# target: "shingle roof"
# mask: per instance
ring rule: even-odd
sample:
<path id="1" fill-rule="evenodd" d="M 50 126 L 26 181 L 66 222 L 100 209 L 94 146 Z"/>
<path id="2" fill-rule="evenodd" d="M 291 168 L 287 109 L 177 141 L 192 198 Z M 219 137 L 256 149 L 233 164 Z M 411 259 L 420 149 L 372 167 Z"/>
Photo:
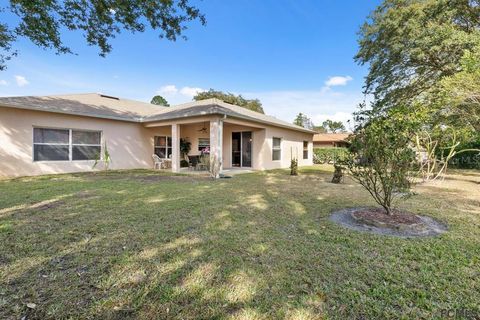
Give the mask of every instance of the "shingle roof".
<path id="1" fill-rule="evenodd" d="M 190 102 L 172 107 L 162 111 L 161 113 L 149 116 L 142 119 L 143 122 L 148 122 L 159 121 L 183 118 L 195 116 L 219 114 L 230 117 L 248 120 L 270 125 L 277 126 L 310 133 L 315 133 L 312 131 L 304 128 L 276 118 L 235 105 L 224 102 L 218 99 L 213 98 L 199 101 Z"/>
<path id="2" fill-rule="evenodd" d="M 8 97 L 0 97 L 0 104 L 2 106 L 42 111 L 79 115 L 119 120 L 140 122 L 143 117 L 161 112 L 167 108 L 147 103 L 104 95 L 96 93 L 87 93 L 83 94 L 54 95 L 50 96 L 30 96 Z"/>
<path id="3" fill-rule="evenodd" d="M 171 120 L 197 116 L 218 114 L 236 118 L 249 120 L 254 122 L 272 125 L 310 133 L 315 133 L 309 130 L 281 120 L 234 105 L 226 103 L 217 99 L 209 99 L 197 101 L 170 107 L 163 107 L 143 102 L 114 97 L 96 93 L 88 93 L 84 94 L 78 94 L 43 96 L 0 97 L 0 106 L 25 109 L 68 114 L 135 122 L 147 122 Z"/>
<path id="4" fill-rule="evenodd" d="M 313 142 L 338 142 L 345 141 L 346 139 L 351 133 L 318 133 L 313 136 Z"/>

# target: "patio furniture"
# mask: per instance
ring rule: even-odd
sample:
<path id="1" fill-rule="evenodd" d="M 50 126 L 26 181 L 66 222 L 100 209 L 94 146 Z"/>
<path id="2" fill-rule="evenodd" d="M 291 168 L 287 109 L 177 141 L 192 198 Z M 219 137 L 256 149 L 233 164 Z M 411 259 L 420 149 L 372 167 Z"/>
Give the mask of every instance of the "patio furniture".
<path id="1" fill-rule="evenodd" d="M 199 156 L 188 156 L 189 162 L 189 170 L 196 170 L 199 162 Z"/>
<path id="2" fill-rule="evenodd" d="M 154 169 L 170 169 L 171 167 L 171 159 L 163 159 L 158 156 L 159 155 L 153 154 L 152 157 L 154 164 Z"/>
<path id="3" fill-rule="evenodd" d="M 162 169 L 162 160 L 158 155 L 154 154 L 153 153 L 152 157 L 154 165 L 154 169 Z"/>
<path id="4" fill-rule="evenodd" d="M 172 160 L 170 159 L 163 159 L 163 168 L 166 169 L 171 169 L 172 167 Z"/>

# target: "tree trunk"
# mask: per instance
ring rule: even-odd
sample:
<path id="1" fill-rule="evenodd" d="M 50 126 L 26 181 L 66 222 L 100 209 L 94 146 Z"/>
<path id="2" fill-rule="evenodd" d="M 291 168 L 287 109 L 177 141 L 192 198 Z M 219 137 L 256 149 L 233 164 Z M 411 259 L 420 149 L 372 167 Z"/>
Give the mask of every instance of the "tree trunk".
<path id="1" fill-rule="evenodd" d="M 385 210 L 387 215 L 391 216 L 393 215 L 393 211 L 391 210 L 390 206 L 386 205 L 382 205 Z"/>

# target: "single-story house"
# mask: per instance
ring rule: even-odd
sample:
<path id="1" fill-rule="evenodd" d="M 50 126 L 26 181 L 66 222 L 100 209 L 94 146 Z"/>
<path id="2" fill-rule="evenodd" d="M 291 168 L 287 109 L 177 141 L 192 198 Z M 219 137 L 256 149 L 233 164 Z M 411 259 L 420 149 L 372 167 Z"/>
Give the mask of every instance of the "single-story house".
<path id="1" fill-rule="evenodd" d="M 350 134 L 351 133 L 318 133 L 313 136 L 313 147 L 316 148 L 340 147 L 347 147 L 349 144 L 346 140 Z"/>
<path id="2" fill-rule="evenodd" d="M 111 158 L 110 169 L 153 168 L 153 154 L 170 159 L 172 172 L 179 172 L 181 159 L 180 138 L 191 143 L 190 155 L 196 155 L 208 151 L 212 159 L 216 159 L 221 168 L 247 168 L 259 170 L 289 167 L 292 155 L 298 159 L 299 166 L 312 165 L 314 132 L 281 120 L 215 99 L 210 99 L 167 107 L 95 93 L 66 95 L 7 97 L 0 98 L 0 177 L 9 177 L 72 172 L 90 171 L 96 159 L 106 145 Z"/>

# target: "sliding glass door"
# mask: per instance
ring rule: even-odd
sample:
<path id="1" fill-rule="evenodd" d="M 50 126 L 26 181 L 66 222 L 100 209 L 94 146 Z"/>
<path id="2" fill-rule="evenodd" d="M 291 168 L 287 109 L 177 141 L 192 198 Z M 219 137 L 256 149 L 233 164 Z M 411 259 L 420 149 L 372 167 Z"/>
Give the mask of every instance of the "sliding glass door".
<path id="1" fill-rule="evenodd" d="M 232 167 L 252 167 L 252 132 L 248 131 L 243 132 L 232 132 Z"/>

